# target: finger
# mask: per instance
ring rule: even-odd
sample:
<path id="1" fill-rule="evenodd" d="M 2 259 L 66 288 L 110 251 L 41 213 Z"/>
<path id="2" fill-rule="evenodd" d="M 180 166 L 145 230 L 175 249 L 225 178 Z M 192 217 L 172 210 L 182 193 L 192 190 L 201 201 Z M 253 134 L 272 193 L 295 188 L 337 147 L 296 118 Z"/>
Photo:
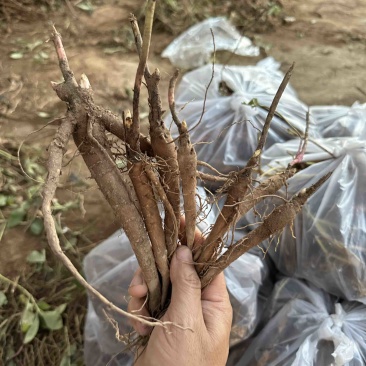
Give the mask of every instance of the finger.
<path id="1" fill-rule="evenodd" d="M 216 276 L 208 286 L 202 291 L 202 308 L 205 324 L 207 329 L 210 333 L 217 332 L 230 332 L 232 320 L 232 309 L 223 271 L 217 276 Z"/>
<path id="2" fill-rule="evenodd" d="M 194 317 L 198 315 L 201 319 L 203 321 L 201 306 L 201 283 L 193 264 L 192 253 L 188 247 L 184 246 L 180 246 L 176 251 L 172 259 L 170 272 L 172 284 L 172 294 L 171 303 L 169 310 L 170 316 L 172 312 L 181 320 L 188 320 L 188 317 Z"/>
<path id="3" fill-rule="evenodd" d="M 147 302 L 146 303 L 146 298 L 136 298 L 132 297 L 129 302 L 128 305 L 128 312 L 132 313 L 136 315 L 150 316 L 146 306 Z M 134 319 L 130 319 L 130 323 L 134 329 L 137 333 L 143 336 L 149 334 L 152 328 Z"/>
<path id="4" fill-rule="evenodd" d="M 129 287 L 128 292 L 130 296 L 138 298 L 142 298 L 146 296 L 148 291 L 148 289 L 146 284 L 143 278 L 141 269 L 139 268 L 138 268 L 133 278 Z"/>
<path id="5" fill-rule="evenodd" d="M 202 300 L 208 301 L 215 302 L 229 301 L 229 297 L 226 285 L 226 282 L 225 277 L 223 272 L 220 273 L 220 274 L 215 277 L 214 278 L 206 287 L 202 292 Z"/>

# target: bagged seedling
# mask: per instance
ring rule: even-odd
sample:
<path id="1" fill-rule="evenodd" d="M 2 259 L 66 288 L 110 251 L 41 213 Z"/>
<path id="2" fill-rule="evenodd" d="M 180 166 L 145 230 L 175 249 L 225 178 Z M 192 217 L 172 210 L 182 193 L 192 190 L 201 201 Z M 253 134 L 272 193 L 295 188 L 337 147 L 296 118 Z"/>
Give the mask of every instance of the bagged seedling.
<path id="1" fill-rule="evenodd" d="M 283 77 L 278 64 L 272 57 L 261 61 L 255 66 L 231 66 L 215 65 L 213 79 L 207 91 L 207 97 L 205 101 L 205 92 L 212 74 L 212 65 L 207 65 L 184 75 L 176 92 L 176 106 L 180 119 L 186 120 L 189 129 L 193 129 L 190 134 L 191 140 L 195 147 L 198 159 L 208 163 L 222 173 L 225 174 L 244 166 L 257 146 L 259 132 L 263 127 L 269 107 Z M 295 92 L 291 87 L 287 86 L 277 108 L 277 112 L 272 121 L 265 147 L 269 147 L 275 143 L 289 140 L 305 131 L 307 106 L 298 99 Z M 310 136 L 318 136 L 310 119 Z M 177 128 L 172 126 L 172 137 L 178 136 Z M 200 166 L 200 170 L 206 173 L 213 173 L 210 169 Z M 169 114 L 165 120 L 168 125 L 172 122 Z M 216 183 L 209 187 L 217 188 L 220 183 Z M 194 127 L 200 121 L 199 126 Z"/>
<path id="2" fill-rule="evenodd" d="M 351 107 L 335 105 L 331 106 L 314 106 L 310 107 L 310 112 L 315 121 L 320 132 L 323 137 L 345 137 L 350 136 L 359 137 L 366 140 L 366 104 L 360 104 L 359 102 L 355 102 Z"/>
<path id="3" fill-rule="evenodd" d="M 355 300 L 366 303 L 366 217 L 365 213 L 366 201 L 366 155 L 365 142 L 354 138 L 327 138 L 309 142 L 303 161 L 304 168 L 288 181 L 287 187 L 277 194 L 283 197 L 290 196 L 308 186 L 328 172 L 333 172 L 331 176 L 317 192 L 310 198 L 294 221 L 292 227 L 287 227 L 279 237 L 274 237 L 270 244 L 265 245 L 269 254 L 275 263 L 279 271 L 287 275 L 305 279 L 330 293 L 348 300 Z M 294 140 L 275 145 L 263 154 L 262 163 L 265 174 L 270 175 L 287 166 L 298 149 L 298 141 Z M 249 222 L 258 219 L 271 207 L 277 198 L 266 198 L 257 209 L 257 216 L 252 211 L 245 219 Z"/>
<path id="4" fill-rule="evenodd" d="M 89 282 L 105 296 L 123 309 L 127 309 L 129 296 L 128 288 L 138 265 L 137 261 L 126 235 L 122 231 L 118 231 L 90 252 L 84 260 L 84 271 Z M 233 320 L 230 338 L 230 346 L 234 345 L 250 336 L 253 332 L 259 320 L 262 303 L 258 305 L 258 290 L 268 275 L 268 270 L 265 263 L 259 257 L 247 252 L 224 271 L 231 303 L 233 307 Z M 89 297 L 88 310 L 85 332 L 85 360 L 87 365 L 102 366 L 109 362 L 115 354 L 111 365 L 133 365 L 133 354 L 125 351 L 126 345 L 122 342 L 128 340 L 128 335 L 132 329 L 122 316 L 115 316 L 113 321 L 108 320 L 101 304 L 97 299 Z M 205 205 L 200 216 L 202 221 L 198 224 L 198 228 L 204 233 L 214 221 L 217 213 L 215 209 Z M 206 196 L 203 188 L 198 188 L 198 192 L 201 197 Z M 202 207 L 202 198 L 200 203 Z"/>
<path id="5" fill-rule="evenodd" d="M 245 56 L 259 56 L 259 47 L 253 46 L 249 38 L 240 35 L 236 29 L 223 17 L 217 17 L 208 19 L 191 27 L 174 40 L 162 53 L 162 57 L 169 58 L 174 65 L 180 68 L 189 69 L 201 66 L 209 62 L 210 57 L 214 50 L 214 45 L 212 40 L 211 29 L 215 37 L 215 46 L 216 50 L 222 50 L 229 51 L 238 55 Z"/>
<path id="6" fill-rule="evenodd" d="M 308 283 L 296 279 L 284 278 L 277 283 L 264 311 L 262 323 L 264 327 L 258 335 L 254 338 L 238 363 L 241 366 L 306 366 L 358 366 L 365 365 L 366 359 L 366 349 L 364 340 L 366 335 L 366 306 L 355 302 L 347 302 L 337 303 L 334 297 Z"/>

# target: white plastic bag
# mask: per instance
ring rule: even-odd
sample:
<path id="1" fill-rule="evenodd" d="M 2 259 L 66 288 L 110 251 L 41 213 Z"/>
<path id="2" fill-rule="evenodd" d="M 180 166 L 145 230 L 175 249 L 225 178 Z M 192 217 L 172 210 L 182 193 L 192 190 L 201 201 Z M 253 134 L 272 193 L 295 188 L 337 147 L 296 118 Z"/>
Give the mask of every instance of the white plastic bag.
<path id="1" fill-rule="evenodd" d="M 310 112 L 315 120 L 320 132 L 323 137 L 345 137 L 350 136 L 359 137 L 366 140 L 366 104 L 362 104 L 355 102 L 351 107 L 335 105 L 333 106 L 314 106 L 310 107 Z"/>
<path id="2" fill-rule="evenodd" d="M 121 232 L 117 232 L 90 252 L 84 259 L 84 268 L 86 279 L 105 296 L 122 309 L 127 310 L 128 288 L 138 264 L 126 235 Z M 234 345 L 252 334 L 259 320 L 259 316 L 257 296 L 259 288 L 269 273 L 262 259 L 252 254 L 247 253 L 225 270 L 226 281 L 233 309 L 233 323 L 230 338 L 230 345 Z M 100 302 L 94 298 L 89 298 L 88 311 L 84 335 L 85 361 L 87 366 L 103 366 L 114 357 L 111 365 L 133 365 L 133 357 L 131 353 L 124 353 L 125 345 L 116 339 L 116 331 L 106 317 Z M 198 224 L 198 228 L 203 232 L 213 223 L 217 213 L 208 206 L 203 215 L 205 219 Z M 126 318 L 122 316 L 113 317 L 117 321 L 120 335 L 128 333 L 131 329 Z M 198 192 L 203 198 L 206 192 L 199 186 Z"/>
<path id="3" fill-rule="evenodd" d="M 186 69 L 189 69 L 201 66 L 208 62 L 214 49 L 211 31 L 214 33 L 216 50 L 226 50 L 242 56 L 259 56 L 259 47 L 253 46 L 249 38 L 241 36 L 234 27 L 224 17 L 217 17 L 208 19 L 191 27 L 174 40 L 162 53 L 162 57 L 167 57 L 175 66 Z"/>
<path id="4" fill-rule="evenodd" d="M 360 366 L 366 364 L 366 350 L 365 346 L 366 328 L 366 306 L 361 304 L 345 302 L 341 303 L 336 303 L 335 299 L 316 287 L 295 279 L 286 278 L 281 280 L 277 283 L 264 311 L 263 328 L 260 332 L 252 341 L 239 362 L 238 366 L 321 366 Z"/>
<path id="5" fill-rule="evenodd" d="M 298 173 L 288 181 L 286 189 L 282 189 L 280 194 L 291 196 L 314 183 L 327 173 L 333 171 L 331 176 L 314 195 L 310 197 L 300 213 L 295 219 L 292 227 L 287 227 L 283 232 L 278 243 L 274 240 L 268 252 L 279 270 L 286 275 L 305 279 L 330 293 L 348 300 L 355 300 L 366 303 L 366 192 L 366 142 L 353 138 L 327 138 L 309 142 L 303 161 L 311 163 L 308 167 Z M 263 168 L 264 172 L 275 171 L 278 166 L 286 167 L 298 149 L 298 141 L 293 140 L 282 144 L 276 144 L 265 152 L 262 157 Z M 257 208 L 257 212 L 264 212 L 265 207 L 272 207 L 273 199 L 267 199 Z M 249 223 L 255 220 L 253 213 L 249 213 L 246 218 Z"/>
<path id="6" fill-rule="evenodd" d="M 190 132 L 191 139 L 195 146 L 198 159 L 207 162 L 222 173 L 229 173 L 245 166 L 246 162 L 256 148 L 259 132 L 263 126 L 268 113 L 266 109 L 270 106 L 274 96 L 283 78 L 283 74 L 279 69 L 279 64 L 272 58 L 267 58 L 256 65 L 243 67 L 216 65 L 213 82 L 208 90 L 204 114 L 201 122 L 195 129 Z M 212 74 L 212 65 L 207 65 L 184 75 L 176 92 L 176 108 L 180 118 L 186 120 L 190 129 L 199 121 L 203 108 L 205 91 Z M 277 111 L 283 118 L 277 115 L 273 119 L 267 140 L 266 148 L 277 142 L 282 142 L 294 138 L 294 129 L 303 132 L 305 128 L 307 106 L 299 101 L 294 90 L 288 85 L 278 105 Z M 230 95 L 221 95 L 220 88 L 224 84 L 234 93 Z M 175 138 L 178 134 L 176 126 L 172 124 L 172 134 Z M 165 119 L 165 123 L 169 126 L 172 120 L 169 114 Z M 310 136 L 319 136 L 312 125 Z M 213 173 L 208 168 L 200 167 L 204 173 Z M 216 183 L 212 188 L 218 188 Z"/>

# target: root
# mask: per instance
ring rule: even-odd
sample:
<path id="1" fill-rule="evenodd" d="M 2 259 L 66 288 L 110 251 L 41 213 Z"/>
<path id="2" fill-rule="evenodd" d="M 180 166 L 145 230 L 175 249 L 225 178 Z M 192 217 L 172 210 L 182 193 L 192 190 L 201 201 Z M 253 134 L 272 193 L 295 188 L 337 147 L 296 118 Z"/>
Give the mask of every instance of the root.
<path id="1" fill-rule="evenodd" d="M 117 307 L 102 295 L 83 278 L 69 259 L 64 253 L 60 245 L 51 211 L 51 203 L 56 191 L 61 171 L 63 156 L 70 138 L 75 128 L 75 122 L 69 117 L 63 121 L 49 147 L 49 158 L 47 164 L 48 174 L 44 185 L 42 210 L 44 221 L 44 225 L 50 247 L 53 252 L 78 281 L 82 285 L 88 290 L 91 295 L 97 298 L 104 304 L 106 309 L 128 317 L 128 318 L 138 320 L 149 326 L 161 326 L 166 327 L 172 324 L 165 324 L 162 322 L 156 322 L 154 318 L 149 319 L 145 319 L 135 315 L 128 313 Z"/>
<path id="2" fill-rule="evenodd" d="M 54 89 L 60 98 L 68 103 L 68 114 L 77 126 L 74 131 L 73 137 L 91 173 L 114 212 L 117 219 L 131 242 L 149 290 L 149 307 L 153 315 L 159 310 L 161 297 L 160 284 L 153 253 L 151 249 L 149 237 L 146 232 L 145 227 L 135 202 L 129 191 L 130 187 L 126 185 L 126 177 L 122 176 L 113 161 L 109 146 L 105 136 L 105 128 L 98 118 L 100 109 L 93 104 L 90 85 L 85 83 L 87 90 L 78 86 L 69 67 L 59 34 L 55 29 L 53 39 L 57 54 L 65 59 L 60 61 L 60 67 L 66 81 L 60 84 L 53 84 Z"/>
<path id="3" fill-rule="evenodd" d="M 177 158 L 177 151 L 169 130 L 166 128 L 162 119 L 163 113 L 159 89 L 160 73 L 157 69 L 151 74 L 146 66 L 144 74 L 149 97 L 148 101 L 150 108 L 149 119 L 151 144 L 153 152 L 159 163 L 159 174 L 164 185 L 166 194 L 174 212 L 174 218 L 168 213 L 166 213 L 164 222 L 165 228 L 165 239 L 168 252 L 168 258 L 171 258 L 177 246 L 178 230 L 176 223 L 179 222 L 180 214 L 180 199 L 179 176 L 179 170 Z M 143 43 L 138 25 L 135 17 L 131 16 L 130 19 L 132 28 L 135 38 L 136 46 L 139 56 L 142 57 L 142 52 Z M 154 8 L 148 6 L 148 10 L 146 15 L 149 19 L 154 15 L 149 12 L 154 12 Z"/>
<path id="4" fill-rule="evenodd" d="M 197 161 L 195 149 L 190 140 L 189 132 L 198 126 L 203 119 L 208 91 L 215 73 L 213 63 L 211 79 L 206 88 L 202 112 L 197 122 L 190 131 L 185 121 L 180 121 L 175 108 L 175 86 L 178 76 L 177 70 L 171 78 L 168 93 L 169 106 L 173 120 L 179 132 L 176 144 L 163 121 L 163 112 L 159 88 L 160 74 L 158 69 L 150 73 L 147 61 L 149 52 L 155 5 L 156 1 L 147 0 L 144 31 L 142 37 L 135 17 L 131 15 L 130 20 L 140 61 L 135 76 L 132 113 L 125 111 L 122 118 L 94 103 L 90 83 L 86 75 L 82 75 L 79 84 L 70 68 L 60 35 L 54 27 L 52 36 L 64 81 L 60 84 L 52 83 L 52 87 L 62 101 L 67 104 L 67 112 L 49 148 L 48 175 L 44 186 L 42 211 L 49 244 L 55 254 L 92 296 L 100 300 L 108 312 L 115 312 L 150 326 L 161 326 L 168 330 L 168 326 L 188 329 L 175 324 L 154 319 L 162 316 L 169 305 L 170 281 L 169 262 L 178 245 L 178 237 L 193 250 L 196 266 L 203 288 L 219 273 L 246 251 L 268 238 L 280 233 L 286 225 L 290 225 L 306 201 L 330 175 L 325 176 L 314 185 L 288 200 L 280 196 L 284 202 L 267 215 L 263 214 L 263 221 L 244 238 L 234 243 L 222 254 L 225 242 L 235 228 L 239 219 L 267 197 L 275 197 L 277 191 L 295 174 L 304 155 L 308 139 L 309 115 L 303 140 L 295 157 L 285 170 L 269 178 L 257 178 L 262 153 L 273 116 L 293 70 L 293 65 L 286 74 L 271 104 L 256 148 L 246 165 L 238 171 L 227 174 L 222 174 L 205 162 Z M 102 295 L 85 280 L 62 251 L 56 232 L 51 210 L 51 202 L 55 194 L 61 172 L 64 152 L 71 136 L 98 186 L 112 208 L 117 221 L 126 234 L 134 251 L 148 289 L 147 304 L 151 317 L 146 317 L 121 310 Z M 202 212 L 203 202 L 197 210 L 196 199 L 197 179 L 224 183 L 219 193 L 227 192 L 226 201 L 206 239 L 197 239 L 197 216 Z M 143 78 L 148 92 L 149 116 L 149 137 L 142 135 L 140 131 L 140 95 Z M 182 219 L 180 209 L 180 187 L 182 188 L 185 226 L 179 234 L 179 224 Z M 127 162 L 127 167 L 117 168 L 116 159 L 122 159 Z M 197 165 L 210 169 L 212 174 L 197 172 Z M 159 208 L 159 202 L 163 204 L 165 217 L 163 221 Z M 107 137 L 107 131 L 113 134 L 113 148 Z M 106 315 L 111 323 L 116 326 L 115 322 Z"/>
<path id="5" fill-rule="evenodd" d="M 218 182 L 226 183 L 228 180 L 229 179 L 222 176 L 215 176 L 210 174 L 204 173 L 197 171 L 195 176 L 201 180 L 205 181 Z"/>
<path id="6" fill-rule="evenodd" d="M 161 276 L 162 282 L 161 307 L 163 307 L 167 299 L 167 296 L 170 283 L 170 274 L 168 264 L 167 250 L 165 243 L 165 237 L 159 210 L 155 198 L 153 190 L 146 173 L 143 162 L 136 162 L 129 168 L 129 174 L 138 198 L 139 197 L 142 214 L 151 243 L 154 256 L 158 270 Z"/>
<path id="7" fill-rule="evenodd" d="M 209 284 L 215 276 L 246 252 L 253 247 L 259 244 L 267 238 L 279 233 L 288 225 L 292 225 L 293 221 L 309 197 L 329 178 L 332 173 L 328 173 L 317 182 L 315 184 L 296 195 L 289 201 L 284 204 L 277 207 L 266 217 L 261 225 L 252 231 L 245 237 L 236 243 L 230 246 L 226 252 L 212 265 L 208 269 L 203 275 L 201 279 L 202 289 Z"/>
<path id="8" fill-rule="evenodd" d="M 238 208 L 236 204 L 244 200 L 244 198 L 252 179 L 252 172 L 258 165 L 262 151 L 264 147 L 272 119 L 276 111 L 277 106 L 284 91 L 290 79 L 294 66 L 293 64 L 284 77 L 275 96 L 271 105 L 256 149 L 244 168 L 236 174 L 231 184 L 228 189 L 227 198 L 224 206 L 204 244 L 203 244 L 201 252 L 196 252 L 195 261 L 202 263 L 206 263 L 210 262 L 214 254 L 222 244 L 222 238 L 229 229 L 238 215 Z M 198 264 L 196 267 L 198 274 L 205 268 L 202 264 Z"/>
<path id="9" fill-rule="evenodd" d="M 195 196 L 196 190 L 196 184 L 197 156 L 194 148 L 190 141 L 187 125 L 185 121 L 181 123 L 177 116 L 175 109 L 175 103 L 174 96 L 175 84 L 178 77 L 178 71 L 177 69 L 170 81 L 168 96 L 169 105 L 173 120 L 177 126 L 179 132 L 177 157 L 181 180 L 183 195 L 183 200 L 185 215 L 185 227 L 187 246 L 192 250 L 194 242 L 197 215 L 196 208 Z"/>

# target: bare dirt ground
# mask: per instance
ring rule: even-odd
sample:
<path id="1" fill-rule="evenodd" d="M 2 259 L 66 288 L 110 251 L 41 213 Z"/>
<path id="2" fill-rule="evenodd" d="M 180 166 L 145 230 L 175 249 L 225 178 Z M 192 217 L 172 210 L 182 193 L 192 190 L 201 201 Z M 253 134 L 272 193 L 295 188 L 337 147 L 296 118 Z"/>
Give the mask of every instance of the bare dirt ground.
<path id="1" fill-rule="evenodd" d="M 50 81 L 60 81 L 61 77 L 51 43 L 47 42 L 50 32 L 50 21 L 54 22 L 62 35 L 71 66 L 78 79 L 83 72 L 87 75 L 95 92 L 95 100 L 117 113 L 131 106 L 131 93 L 137 61 L 129 29 L 129 12 L 140 13 L 143 1 L 119 0 L 100 3 L 91 14 L 69 7 L 43 17 L 34 16 L 26 21 L 16 19 L 1 28 L 0 51 L 0 136 L 20 142 L 32 132 L 54 119 L 63 115 L 65 107 L 58 99 L 50 87 Z M 296 70 L 291 81 L 302 100 L 310 105 L 329 104 L 341 104 L 350 105 L 356 101 L 365 102 L 366 90 L 364 83 L 366 60 L 366 0 L 335 0 L 331 1 L 313 0 L 304 1 L 282 0 L 283 8 L 272 30 L 262 33 L 247 33 L 257 44 L 262 46 L 265 53 L 280 61 L 284 71 L 295 60 Z M 65 181 L 73 175 L 87 180 L 91 185 L 84 191 L 86 215 L 82 219 L 79 211 L 69 212 L 64 219 L 66 224 L 74 230 L 86 227 L 88 237 L 95 242 L 104 239 L 117 228 L 110 210 L 96 187 L 90 180 L 81 158 L 77 156 L 68 167 Z M 18 227 L 6 232 L 0 244 L 0 272 L 14 275 L 23 269 L 22 264 L 29 251 L 44 245 Z M 166 87 L 173 69 L 169 62 L 158 55 L 174 38 L 172 34 L 157 32 L 153 38 L 153 46 L 150 65 L 159 67 L 162 75 L 162 91 Z M 40 144 L 46 147 L 57 126 L 52 125 L 27 139 L 28 144 Z M 71 189 L 60 189 L 58 195 L 62 201 L 76 195 Z M 234 62 L 238 64 L 253 62 L 247 59 L 235 57 Z M 76 147 L 70 144 L 68 158 L 72 158 Z"/>

